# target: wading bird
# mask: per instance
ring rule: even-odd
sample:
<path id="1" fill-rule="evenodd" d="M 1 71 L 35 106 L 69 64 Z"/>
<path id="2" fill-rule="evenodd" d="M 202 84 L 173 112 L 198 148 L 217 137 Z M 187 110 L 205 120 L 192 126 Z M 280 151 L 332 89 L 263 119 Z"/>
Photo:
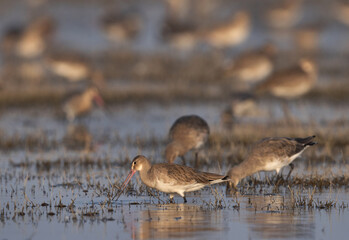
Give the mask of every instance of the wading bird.
<path id="1" fill-rule="evenodd" d="M 198 150 L 207 142 L 209 135 L 210 130 L 208 125 L 206 121 L 200 117 L 196 115 L 188 115 L 180 117 L 176 120 L 170 129 L 169 133 L 169 137 L 171 142 L 167 145 L 165 152 L 165 158 L 169 163 L 173 163 L 178 156 L 182 157 L 183 162 L 185 163 L 184 156 L 187 152 L 191 150 L 195 150 L 195 166 L 198 166 Z"/>
<path id="2" fill-rule="evenodd" d="M 183 197 L 185 204 L 186 202 L 185 193 L 188 192 L 196 191 L 206 186 L 227 181 L 229 177 L 212 173 L 202 172 L 197 171 L 194 169 L 186 166 L 167 163 L 161 163 L 152 165 L 147 158 L 141 155 L 138 155 L 133 159 L 130 172 L 123 184 L 117 199 L 123 191 L 134 174 L 139 170 L 140 177 L 143 183 L 147 186 L 158 190 L 170 194 L 170 202 L 173 203 L 174 192 Z"/>
<path id="3" fill-rule="evenodd" d="M 277 174 L 282 167 L 289 165 L 291 168 L 287 176 L 287 180 L 293 170 L 294 166 L 292 162 L 303 153 L 304 150 L 313 145 L 317 143 L 313 141 L 316 136 L 310 136 L 305 138 L 293 138 L 279 137 L 265 138 L 255 144 L 252 148 L 247 158 L 242 162 L 238 165 L 233 167 L 229 170 L 227 174 L 231 182 L 230 186 L 231 188 L 233 184 L 235 188 L 240 180 L 244 178 L 260 171 L 271 171 L 276 170 Z"/>
<path id="4" fill-rule="evenodd" d="M 89 112 L 92 108 L 93 104 L 93 99 L 101 108 L 104 104 L 104 102 L 102 98 L 99 93 L 98 89 L 95 87 L 91 87 L 87 89 L 84 92 L 74 96 L 71 98 L 64 104 L 63 109 L 66 115 L 66 117 L 69 121 L 73 121 L 77 116 L 80 116 Z"/>

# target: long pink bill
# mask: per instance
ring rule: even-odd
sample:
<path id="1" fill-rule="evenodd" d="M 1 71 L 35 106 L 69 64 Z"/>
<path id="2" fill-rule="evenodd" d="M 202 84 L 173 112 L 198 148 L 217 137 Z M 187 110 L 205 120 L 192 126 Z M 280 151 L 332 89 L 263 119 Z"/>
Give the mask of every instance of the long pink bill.
<path id="1" fill-rule="evenodd" d="M 99 107 L 103 107 L 104 105 L 104 101 L 102 97 L 98 94 L 94 96 L 94 100 Z"/>
<path id="2" fill-rule="evenodd" d="M 121 195 L 124 190 L 131 179 L 136 172 L 135 170 L 131 170 L 127 177 L 122 185 L 120 190 L 117 196 L 115 201 L 119 200 L 118 199 Z"/>

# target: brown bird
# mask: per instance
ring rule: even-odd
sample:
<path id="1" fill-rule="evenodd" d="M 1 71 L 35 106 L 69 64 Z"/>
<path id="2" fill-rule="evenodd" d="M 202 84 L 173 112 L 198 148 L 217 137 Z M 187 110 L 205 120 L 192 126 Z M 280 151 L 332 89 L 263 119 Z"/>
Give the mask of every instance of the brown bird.
<path id="1" fill-rule="evenodd" d="M 299 65 L 287 69 L 276 72 L 264 81 L 257 85 L 255 89 L 256 93 L 268 92 L 277 97 L 289 99 L 292 98 L 296 98 L 301 96 L 308 92 L 312 88 L 316 81 L 317 77 L 317 70 L 315 64 L 311 61 L 307 59 L 301 59 L 298 64 Z"/>
<path id="2" fill-rule="evenodd" d="M 265 16 L 268 23 L 271 27 L 278 28 L 289 28 L 293 26 L 298 22 L 301 17 L 302 3 L 302 1 L 298 0 L 275 0 L 268 8 L 266 12 L 265 11 Z"/>
<path id="3" fill-rule="evenodd" d="M 227 181 L 229 177 L 212 173 L 202 172 L 196 171 L 195 169 L 181 165 L 166 163 L 154 164 L 153 166 L 146 157 L 141 155 L 138 155 L 133 159 L 130 172 L 123 184 L 119 193 L 118 198 L 121 194 L 134 174 L 139 170 L 140 177 L 143 183 L 147 186 L 158 190 L 170 194 L 170 202 L 173 203 L 174 192 L 183 197 L 185 204 L 186 202 L 185 193 L 188 192 L 196 191 L 206 186 Z"/>
<path id="4" fill-rule="evenodd" d="M 137 13 L 127 11 L 117 14 L 113 13 L 109 13 L 103 16 L 101 20 L 101 25 L 106 35 L 110 40 L 118 42 L 127 42 L 131 40 L 136 38 L 139 34 L 142 28 L 142 20 L 139 14 Z"/>
<path id="5" fill-rule="evenodd" d="M 244 12 L 238 12 L 233 18 L 226 22 L 220 25 L 208 30 L 203 32 L 202 35 L 203 40 L 215 47 L 220 48 L 235 46 L 243 42 L 248 36 L 250 32 L 250 17 L 248 13 Z"/>
<path id="6" fill-rule="evenodd" d="M 94 87 L 91 87 L 87 89 L 82 93 L 74 96 L 65 103 L 63 107 L 63 111 L 65 112 L 66 116 L 69 121 L 73 121 L 77 116 L 80 116 L 87 113 L 91 110 L 93 105 L 92 102 L 94 100 L 98 106 L 102 107 L 104 104 L 104 102 L 102 98 L 99 93 L 98 89 Z"/>
<path id="7" fill-rule="evenodd" d="M 185 163 L 184 155 L 191 150 L 195 150 L 195 166 L 199 165 L 198 164 L 198 150 L 207 142 L 209 135 L 210 130 L 208 125 L 206 121 L 200 117 L 196 115 L 189 115 L 180 117 L 176 120 L 170 129 L 169 133 L 169 137 L 171 142 L 167 145 L 165 152 L 165 158 L 169 163 L 173 163 L 178 156 L 182 157 L 183 162 Z"/>
<path id="8" fill-rule="evenodd" d="M 172 19 L 166 19 L 164 23 L 162 34 L 163 35 L 163 39 L 167 42 L 173 47 L 183 50 L 189 50 L 195 46 L 199 41 L 198 26 L 196 26 L 192 23 L 183 22 L 185 23 L 173 21 Z"/>
<path id="9" fill-rule="evenodd" d="M 226 75 L 228 77 L 232 77 L 236 78 L 240 81 L 249 83 L 253 83 L 258 82 L 263 79 L 270 75 L 273 70 L 274 66 L 272 59 L 275 54 L 276 50 L 275 46 L 271 44 L 267 44 L 262 47 L 258 49 L 244 53 L 240 55 L 233 61 L 232 65 L 227 68 Z"/>
<path id="10" fill-rule="evenodd" d="M 52 18 L 47 16 L 42 16 L 31 21 L 29 25 L 25 27 L 20 26 L 10 27 L 5 33 L 2 39 L 1 44 L 2 49 L 5 53 L 9 54 L 12 52 L 22 57 L 30 58 L 35 57 L 41 54 L 45 49 L 47 44 L 55 29 L 55 24 Z"/>
<path id="11" fill-rule="evenodd" d="M 70 82 L 77 82 L 89 78 L 91 74 L 91 67 L 85 57 L 81 55 L 77 54 L 73 54 L 69 53 L 70 54 L 52 54 L 45 58 L 45 64 L 51 72 L 66 79 Z"/>
<path id="12" fill-rule="evenodd" d="M 344 24 L 349 25 L 349 2 L 345 0 L 341 0 L 339 1 L 335 1 L 334 10 L 334 15 L 338 20 Z"/>
<path id="13" fill-rule="evenodd" d="M 309 53 L 314 52 L 319 48 L 321 34 L 324 29 L 325 29 L 326 25 L 320 22 L 319 23 L 305 26 L 303 26 L 296 28 L 294 36 L 294 40 L 296 44 L 296 46 L 300 49 L 302 53 L 307 52 Z"/>
<path id="14" fill-rule="evenodd" d="M 287 179 L 293 170 L 294 166 L 292 162 L 303 153 L 304 150 L 313 145 L 317 143 L 312 141 L 316 136 L 311 136 L 304 138 L 291 138 L 281 137 L 265 138 L 255 144 L 252 148 L 247 158 L 242 162 L 238 165 L 233 167 L 229 170 L 227 174 L 232 184 L 236 187 L 240 180 L 257 172 L 262 171 L 271 171 L 276 170 L 277 174 L 283 166 L 289 165 L 291 168 L 287 176 Z"/>

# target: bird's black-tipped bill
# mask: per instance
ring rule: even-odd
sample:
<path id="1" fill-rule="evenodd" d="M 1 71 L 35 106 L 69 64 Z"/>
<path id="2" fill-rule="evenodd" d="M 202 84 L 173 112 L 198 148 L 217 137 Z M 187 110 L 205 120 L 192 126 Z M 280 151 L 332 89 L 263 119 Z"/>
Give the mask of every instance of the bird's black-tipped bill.
<path id="1" fill-rule="evenodd" d="M 121 187 L 120 191 L 116 199 L 117 201 L 118 199 L 119 198 L 121 194 L 124 190 L 131 179 L 136 172 L 135 170 L 131 170 L 127 177 L 123 183 Z"/>

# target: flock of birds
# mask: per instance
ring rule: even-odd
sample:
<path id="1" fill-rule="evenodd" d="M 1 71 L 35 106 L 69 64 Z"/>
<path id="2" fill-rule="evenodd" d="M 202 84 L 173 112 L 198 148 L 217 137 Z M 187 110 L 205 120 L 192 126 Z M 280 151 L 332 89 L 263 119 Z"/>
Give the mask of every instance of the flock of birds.
<path id="1" fill-rule="evenodd" d="M 221 175 L 213 173 L 201 172 L 197 170 L 198 162 L 198 152 L 204 145 L 207 141 L 209 136 L 209 127 L 205 120 L 196 115 L 189 115 L 178 118 L 174 123 L 170 129 L 169 134 L 170 141 L 165 150 L 166 163 L 151 164 L 145 156 L 139 155 L 134 158 L 131 165 L 131 171 L 122 185 L 118 198 L 126 187 L 134 174 L 138 171 L 142 182 L 147 186 L 158 190 L 170 194 L 170 202 L 173 202 L 174 193 L 180 195 L 186 203 L 185 193 L 198 190 L 206 186 L 218 183 L 228 182 L 228 188 L 236 188 L 241 179 L 261 171 L 275 171 L 279 173 L 280 169 L 289 165 L 291 169 L 288 174 L 287 179 L 295 166 L 291 163 L 307 148 L 315 144 L 314 140 L 315 136 L 311 136 L 304 138 L 297 138 L 277 137 L 265 138 L 254 144 L 247 158 L 239 164 L 233 167 L 227 171 L 226 175 Z M 184 159 L 184 155 L 191 150 L 195 151 L 195 168 L 173 163 L 178 156 Z"/>
<path id="2" fill-rule="evenodd" d="M 153 164 L 144 156 L 138 156 L 133 159 L 130 173 L 122 185 L 121 194 L 134 174 L 138 171 L 142 182 L 149 187 L 154 188 L 166 193 L 170 193 L 170 198 L 173 202 L 173 194 L 176 193 L 183 197 L 186 203 L 185 193 L 198 190 L 208 185 L 224 182 L 236 187 L 240 180 L 257 172 L 274 170 L 278 173 L 282 167 L 290 165 L 289 177 L 293 169 L 292 161 L 299 156 L 307 148 L 315 144 L 314 140 L 315 136 L 303 138 L 265 138 L 256 143 L 245 160 L 227 171 L 226 175 L 222 175 L 198 171 L 198 150 L 203 147 L 209 138 L 210 130 L 206 121 L 200 117 L 195 115 L 181 117 L 176 120 L 169 131 L 170 142 L 165 149 L 165 157 L 168 163 Z M 278 50 L 274 44 L 267 44 L 256 49 L 238 55 L 231 64 L 226 65 L 224 69 L 224 77 L 231 78 L 245 85 L 245 90 L 257 94 L 266 92 L 279 98 L 290 99 L 297 98 L 307 93 L 315 85 L 317 78 L 317 67 L 314 61 L 308 58 L 301 57 L 298 62 L 284 69 L 276 70 L 274 60 Z M 223 49 L 237 46 L 242 43 L 248 38 L 251 31 L 252 20 L 250 14 L 246 11 L 237 12 L 229 19 L 219 24 L 204 27 L 198 26 L 187 21 L 192 6 L 189 0 L 166 0 L 167 15 L 162 33 L 164 40 L 172 46 L 181 49 L 190 49 L 202 42 L 211 46 L 216 49 Z M 93 108 L 93 100 L 100 106 L 104 105 L 99 88 L 96 83 L 102 78 L 100 72 L 92 67 L 82 56 L 74 55 L 47 55 L 43 57 L 44 64 L 51 72 L 66 79 L 70 82 L 79 82 L 84 79 L 92 79 L 95 84 L 69 99 L 63 105 L 63 110 L 71 123 L 78 117 L 89 112 Z M 3 58 L 11 61 L 16 57 L 29 58 L 37 58 L 43 55 L 52 38 L 56 26 L 52 18 L 46 16 L 35 19 L 25 27 L 12 27 L 7 29 L 2 38 L 1 43 Z M 102 18 L 101 23 L 102 28 L 110 40 L 120 42 L 128 42 L 137 37 L 144 27 L 144 23 L 139 14 L 126 11 L 115 15 L 108 14 Z M 274 7 L 268 8 L 266 20 L 273 28 L 292 28 L 299 19 L 302 1 L 290 1 L 286 0 Z M 338 18 L 344 23 L 349 24 L 349 5 L 342 2 L 338 10 Z M 185 166 L 186 162 L 183 156 L 190 150 L 195 150 L 195 168 Z M 306 34 L 305 46 L 309 46 L 309 38 L 315 41 L 317 34 Z M 233 108 L 224 113 L 238 113 L 238 105 Z M 174 164 L 177 157 L 182 157 L 183 165 Z"/>

